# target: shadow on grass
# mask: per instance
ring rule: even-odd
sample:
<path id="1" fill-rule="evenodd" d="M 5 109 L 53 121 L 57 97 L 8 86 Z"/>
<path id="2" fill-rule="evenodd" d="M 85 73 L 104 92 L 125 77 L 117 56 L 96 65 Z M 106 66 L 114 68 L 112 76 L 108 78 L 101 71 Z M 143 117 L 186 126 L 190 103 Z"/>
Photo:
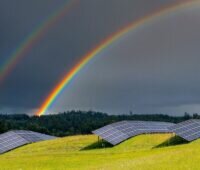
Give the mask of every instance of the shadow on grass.
<path id="1" fill-rule="evenodd" d="M 159 148 L 171 146 L 179 145 L 188 143 L 189 142 L 184 139 L 178 136 L 174 136 L 172 137 L 160 144 L 154 147 L 155 148 Z"/>
<path id="2" fill-rule="evenodd" d="M 81 149 L 81 151 L 88 150 L 101 149 L 106 148 L 110 148 L 114 146 L 109 143 L 103 140 L 99 140 L 101 141 L 98 141 L 87 146 Z"/>

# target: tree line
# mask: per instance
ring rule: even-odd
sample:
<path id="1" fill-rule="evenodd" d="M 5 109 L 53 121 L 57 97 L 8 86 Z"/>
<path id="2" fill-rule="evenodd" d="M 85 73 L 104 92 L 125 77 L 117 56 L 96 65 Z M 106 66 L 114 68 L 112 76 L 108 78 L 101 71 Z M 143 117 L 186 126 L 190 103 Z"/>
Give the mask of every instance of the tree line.
<path id="1" fill-rule="evenodd" d="M 16 114 L 10 115 L 0 114 L 0 133 L 2 133 L 11 130 L 30 130 L 56 136 L 60 136 L 60 137 L 64 136 L 82 134 L 91 134 L 92 131 L 108 124 L 124 120 L 132 120 L 155 121 L 162 121 L 176 123 L 193 118 L 200 119 L 200 115 L 196 113 L 192 115 L 186 113 L 182 116 L 172 116 L 161 114 L 140 114 L 120 115 L 109 115 L 105 113 L 90 111 L 86 112 L 82 111 L 71 111 L 52 115 L 45 115 L 40 117 L 34 116 L 29 116 L 25 114 Z"/>

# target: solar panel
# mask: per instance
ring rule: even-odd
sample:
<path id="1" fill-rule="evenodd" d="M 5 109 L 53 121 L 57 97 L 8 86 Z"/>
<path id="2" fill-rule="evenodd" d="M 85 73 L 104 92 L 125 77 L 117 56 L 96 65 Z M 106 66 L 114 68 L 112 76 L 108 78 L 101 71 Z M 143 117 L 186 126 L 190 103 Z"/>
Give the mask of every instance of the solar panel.
<path id="1" fill-rule="evenodd" d="M 170 127 L 169 129 L 175 133 L 179 136 L 188 141 L 192 141 L 197 139 L 200 138 L 200 120 L 194 119 L 193 119 L 186 121 L 182 122 Z"/>
<path id="2" fill-rule="evenodd" d="M 48 135 L 43 134 L 36 132 L 31 131 L 19 130 L 15 130 L 17 131 L 13 131 L 31 143 L 34 142 L 45 140 L 47 140 L 54 139 L 55 137 Z"/>
<path id="3" fill-rule="evenodd" d="M 0 136 L 0 153 L 1 153 L 14 149 L 12 148 L 16 148 L 20 146 L 24 145 L 28 143 L 28 141 L 27 141 L 23 138 L 15 133 L 11 131 L 6 133 L 5 133 L 1 135 Z"/>
<path id="4" fill-rule="evenodd" d="M 30 131 L 20 130 L 14 130 L 16 131 L 11 131 L 4 133 L 0 135 L 0 153 L 3 153 L 18 147 L 22 146 L 26 144 L 35 142 L 39 141 L 46 140 L 54 139 L 55 137 L 39 133 Z"/>
<path id="5" fill-rule="evenodd" d="M 99 136 L 103 139 L 114 145 L 118 144 L 127 139 L 140 134 L 149 133 L 167 133 L 172 132 L 167 128 L 175 124 L 171 123 L 163 122 L 143 121 L 121 121 L 103 127 L 92 132 L 93 133 Z"/>

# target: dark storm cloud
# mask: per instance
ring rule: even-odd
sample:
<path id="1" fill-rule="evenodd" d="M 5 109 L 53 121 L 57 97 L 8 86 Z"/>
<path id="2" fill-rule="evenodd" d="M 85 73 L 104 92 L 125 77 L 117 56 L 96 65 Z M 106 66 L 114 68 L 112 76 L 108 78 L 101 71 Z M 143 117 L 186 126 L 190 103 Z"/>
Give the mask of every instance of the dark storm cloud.
<path id="1" fill-rule="evenodd" d="M 1 49 L 0 53 L 1 55 L 1 59 L 4 58 L 8 57 L 10 54 L 19 44 L 33 29 L 35 27 L 41 22 L 48 16 L 50 12 L 54 11 L 57 6 L 63 2 L 62 0 L 59 0 L 55 2 L 51 1 L 40 1 L 12 0 L 4 0 L 0 1 L 0 11 L 1 33 L 0 31 L 1 39 Z"/>
<path id="2" fill-rule="evenodd" d="M 197 112 L 199 108 L 200 98 L 200 92 L 199 88 L 200 80 L 198 74 L 200 70 L 198 66 L 200 61 L 198 44 L 200 43 L 200 38 L 198 31 L 200 28 L 199 15 L 199 7 L 192 7 L 194 8 L 184 10 L 177 12 L 173 15 L 159 19 L 134 32 L 98 56 L 77 78 L 72 87 L 66 89 L 65 93 L 56 104 L 58 109 L 65 105 L 65 108 L 79 108 L 83 105 L 82 109 L 98 109 L 104 111 L 108 110 L 112 113 L 128 113 L 130 109 L 135 113 L 155 113 L 182 114 L 186 111 L 193 112 Z"/>
<path id="3" fill-rule="evenodd" d="M 174 0 L 165 1 L 155 0 L 150 1 L 144 0 L 83 0 L 75 8 L 52 28 L 50 28 L 47 34 L 40 40 L 17 66 L 12 73 L 0 87 L 0 107 L 11 108 L 13 112 L 14 108 L 32 109 L 37 108 L 55 84 L 59 81 L 63 74 L 70 70 L 75 63 L 79 60 L 81 56 L 111 33 L 117 30 L 122 26 L 164 5 L 177 2 Z M 141 47 L 137 42 L 131 41 L 125 44 L 130 46 L 127 52 L 118 50 L 110 51 L 110 55 L 116 56 L 116 58 L 111 60 L 108 66 L 109 70 L 102 70 L 95 65 L 99 69 L 93 70 L 95 73 L 108 71 L 104 74 L 108 76 L 107 78 L 102 76 L 92 80 L 88 77 L 92 71 L 88 70 L 87 77 L 83 76 L 85 78 L 78 82 L 81 87 L 80 94 L 69 102 L 68 108 L 75 106 L 85 108 L 92 107 L 102 109 L 107 104 L 105 108 L 109 111 L 113 111 L 111 107 L 116 107 L 119 113 L 129 106 L 147 104 L 148 102 L 143 103 L 140 97 L 144 94 L 139 91 L 145 91 L 150 97 L 154 96 L 151 105 L 157 104 L 161 105 L 167 100 L 162 101 L 163 97 L 155 95 L 164 93 L 168 94 L 166 88 L 160 87 L 159 83 L 166 83 L 161 81 L 163 74 L 157 75 L 158 79 L 154 80 L 159 84 L 150 89 L 141 85 L 154 81 L 149 77 L 145 77 L 147 71 L 159 63 L 154 56 L 159 57 L 159 55 L 149 56 L 154 62 L 150 65 L 145 66 L 140 57 L 136 58 L 137 64 L 133 67 L 138 67 L 137 71 L 133 75 L 134 79 L 128 80 L 123 80 L 116 78 L 114 73 L 119 72 L 120 66 L 115 69 L 115 64 L 120 64 L 121 60 L 119 54 L 125 55 L 128 53 L 128 57 L 133 53 L 131 45 L 135 43 L 138 50 L 138 57 L 143 52 L 145 58 L 148 54 L 154 55 L 151 50 L 158 46 L 161 48 L 159 37 L 167 32 L 164 25 L 155 32 L 152 34 L 146 31 L 145 39 L 147 36 L 149 40 L 141 40 Z M 0 37 L 2 37 L 0 41 L 1 48 L 0 49 L 1 62 L 6 59 L 11 52 L 31 31 L 64 1 L 60 0 L 53 1 L 43 0 L 45 1 L 36 0 L 32 1 L 22 0 L 2 0 L 0 3 L 0 21 L 2 26 L 0 32 Z M 132 72 L 132 67 L 129 62 L 123 63 L 126 68 L 125 72 Z M 85 96 L 89 96 L 85 103 L 76 98 L 85 98 Z M 179 86 L 179 82 L 173 86 L 170 84 L 167 88 L 173 89 L 174 86 Z M 188 92 L 187 102 L 193 103 L 189 97 L 190 93 Z M 187 78 L 191 78 L 189 74 L 193 74 L 193 70 L 191 73 L 186 72 Z M 183 25 L 186 32 L 191 27 Z M 147 54 L 141 49 L 142 45 L 144 49 L 149 50 Z M 112 88 L 108 88 L 109 93 L 107 93 L 105 86 L 112 86 Z M 184 37 L 185 34 L 176 36 L 176 31 L 174 37 Z M 103 67 L 109 61 L 102 61 Z M 140 81 L 136 87 L 135 83 L 135 79 Z M 123 97 L 124 103 L 119 99 L 119 95 Z M 172 43 L 177 44 L 177 39 L 173 39 Z M 89 82 L 89 85 L 84 86 L 84 81 Z M 129 83 L 129 87 L 123 85 L 124 82 Z M 188 79 L 182 83 L 190 84 Z M 70 93 L 65 101 L 68 101 L 71 96 Z M 167 29 L 176 30 L 175 26 Z M 99 100 L 95 99 L 94 94 L 98 96 Z M 168 54 L 167 49 L 163 49 L 165 53 Z M 175 101 L 180 101 L 178 95 L 178 99 L 174 98 Z M 156 52 L 162 54 L 161 49 Z M 79 91 L 72 90 L 72 92 L 79 93 Z M 126 73 L 120 76 L 127 77 Z M 173 69 L 176 69 L 176 64 L 174 64 Z M 187 67 L 187 61 L 185 61 L 185 67 Z M 105 101 L 105 93 L 108 94 Z M 131 100 L 130 96 L 136 96 Z M 143 41 L 149 42 L 144 45 Z M 198 44 L 194 42 L 193 47 Z M 119 85 L 112 85 L 113 82 Z M 184 48 L 181 44 L 179 48 Z M 155 40 L 154 36 L 158 37 Z M 196 37 L 197 42 L 199 37 Z M 183 54 L 187 53 L 184 50 Z M 114 97 L 117 100 L 113 101 Z M 165 36 L 163 39 L 169 37 Z M 171 24 L 176 25 L 176 23 Z"/>

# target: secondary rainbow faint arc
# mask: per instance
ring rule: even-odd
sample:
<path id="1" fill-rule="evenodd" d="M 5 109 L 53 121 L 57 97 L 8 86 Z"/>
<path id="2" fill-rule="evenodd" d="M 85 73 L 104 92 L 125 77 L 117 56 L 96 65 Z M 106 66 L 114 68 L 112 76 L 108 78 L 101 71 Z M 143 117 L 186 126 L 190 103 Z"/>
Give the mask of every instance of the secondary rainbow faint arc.
<path id="1" fill-rule="evenodd" d="M 66 2 L 60 7 L 44 21 L 30 33 L 28 37 L 26 37 L 26 38 L 11 55 L 7 61 L 1 66 L 0 67 L 0 83 L 3 82 L 3 81 L 6 77 L 13 69 L 17 64 L 27 53 L 41 38 L 49 29 L 51 27 L 54 25 L 67 14 L 78 1 L 79 0 L 70 0 Z"/>
<path id="2" fill-rule="evenodd" d="M 187 1 L 182 1 L 172 5 L 163 7 L 155 12 L 150 14 L 135 21 L 127 25 L 107 38 L 98 45 L 88 53 L 82 57 L 82 59 L 67 73 L 64 77 L 53 89 L 49 94 L 39 109 L 39 111 L 35 113 L 37 114 L 35 115 L 40 116 L 46 113 L 50 106 L 51 106 L 58 96 L 62 91 L 70 82 L 77 73 L 93 58 L 103 50 L 129 32 L 134 30 L 143 25 L 149 22 L 158 18 L 159 17 L 169 13 L 169 12 L 173 12 L 177 10 L 178 9 L 186 8 L 193 4 L 195 5 L 198 0 L 197 1 L 185 0 Z"/>

